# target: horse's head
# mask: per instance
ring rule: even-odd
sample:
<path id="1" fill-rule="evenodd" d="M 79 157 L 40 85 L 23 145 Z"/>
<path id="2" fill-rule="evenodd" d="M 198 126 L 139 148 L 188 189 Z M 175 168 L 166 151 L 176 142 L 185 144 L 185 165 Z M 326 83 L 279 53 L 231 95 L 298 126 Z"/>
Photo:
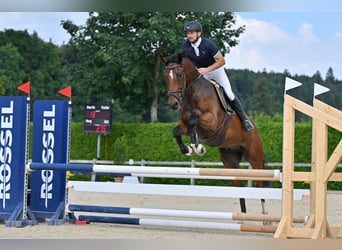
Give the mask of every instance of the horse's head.
<path id="1" fill-rule="evenodd" d="M 186 78 L 183 67 L 182 62 L 181 64 L 182 59 L 179 54 L 176 54 L 171 56 L 167 59 L 163 58 L 161 58 L 163 63 L 165 64 L 164 78 L 166 83 L 168 99 L 168 105 L 173 109 L 179 109 L 186 86 Z"/>
<path id="2" fill-rule="evenodd" d="M 171 108 L 175 109 L 179 109 L 182 101 L 183 96 L 189 84 L 200 75 L 197 70 L 195 66 L 190 59 L 185 56 L 185 51 L 171 55 L 168 59 L 162 58 L 162 62 L 166 65 L 165 69 L 164 76 L 166 83 L 168 99 L 168 103 Z"/>

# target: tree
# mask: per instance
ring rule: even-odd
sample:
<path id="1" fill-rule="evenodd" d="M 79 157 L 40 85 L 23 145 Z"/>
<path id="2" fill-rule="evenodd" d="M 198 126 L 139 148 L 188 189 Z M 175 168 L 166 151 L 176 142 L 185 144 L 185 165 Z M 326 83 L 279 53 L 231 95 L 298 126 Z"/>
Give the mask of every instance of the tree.
<path id="1" fill-rule="evenodd" d="M 21 67 L 24 62 L 24 59 L 19 52 L 17 48 L 10 43 L 0 46 L 0 95 L 17 95 L 16 90 L 17 86 L 21 84 L 24 76 L 24 72 Z"/>
<path id="2" fill-rule="evenodd" d="M 341 83 L 338 82 L 334 75 L 333 70 L 330 66 L 326 74 L 325 80 L 323 85 L 331 90 L 329 92 L 318 97 L 320 99 L 326 103 L 335 106 L 336 108 L 340 108 L 341 106 L 340 87 Z"/>
<path id="3" fill-rule="evenodd" d="M 316 71 L 312 78 L 313 78 L 313 80 L 317 83 L 322 83 L 323 81 L 320 71 Z"/>
<path id="4" fill-rule="evenodd" d="M 275 101 L 272 95 L 267 86 L 265 79 L 261 79 L 261 80 L 257 82 L 254 86 L 253 90 L 253 94 L 250 98 L 249 105 L 250 103 L 250 110 L 255 112 L 256 111 L 260 113 L 260 112 L 265 114 L 270 115 L 274 114 L 275 108 L 274 110 L 274 105 Z"/>
<path id="5" fill-rule="evenodd" d="M 73 73 L 73 80 L 81 83 L 87 92 L 83 97 L 87 97 L 86 101 L 107 100 L 116 100 L 123 105 L 123 109 L 132 113 L 140 113 L 142 118 L 149 111 L 151 123 L 158 121 L 157 111 L 161 95 L 165 90 L 162 72 L 163 68 L 160 59 L 161 55 L 170 55 L 180 48 L 183 36 L 182 32 L 185 22 L 192 20 L 197 20 L 202 23 L 205 35 L 215 40 L 224 55 L 230 48 L 238 44 L 237 38 L 244 31 L 244 27 L 234 28 L 235 18 L 234 13 L 214 13 L 162 12 L 114 13 L 106 12 L 104 13 L 90 13 L 86 24 L 78 26 L 67 20 L 62 22 L 63 27 L 71 36 L 70 44 L 77 46 L 79 61 Z"/>
<path id="6" fill-rule="evenodd" d="M 334 75 L 333 70 L 330 66 L 326 74 L 325 81 L 330 83 L 334 83 L 336 80 L 336 79 Z"/>
<path id="7" fill-rule="evenodd" d="M 62 87 L 62 77 L 63 73 L 61 69 L 57 46 L 51 43 L 47 43 L 38 37 L 37 33 L 30 34 L 26 31 L 16 31 L 12 29 L 8 29 L 3 32 L 0 32 L 0 46 L 10 46 L 8 47 L 3 47 L 2 56 L 1 55 L 2 60 L 6 60 L 5 65 L 1 68 L 7 71 L 7 74 L 12 74 L 9 72 L 14 72 L 11 77 L 12 86 L 8 89 L 6 94 L 11 94 L 15 91 L 17 86 L 24 82 L 29 81 L 31 82 L 31 97 L 39 99 L 55 99 L 57 91 Z"/>

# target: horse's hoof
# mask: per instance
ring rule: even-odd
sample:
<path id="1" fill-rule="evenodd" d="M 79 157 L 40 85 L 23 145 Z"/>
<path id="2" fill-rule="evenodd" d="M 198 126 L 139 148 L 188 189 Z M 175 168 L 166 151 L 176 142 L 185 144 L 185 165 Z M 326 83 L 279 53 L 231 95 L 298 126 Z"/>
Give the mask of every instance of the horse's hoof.
<path id="1" fill-rule="evenodd" d="M 196 153 L 200 156 L 204 156 L 206 154 L 206 150 L 204 146 L 201 144 L 199 144 L 197 148 L 197 152 Z"/>
<path id="2" fill-rule="evenodd" d="M 272 225 L 272 222 L 270 221 L 263 221 L 263 225 Z M 262 214 L 268 215 L 266 214 L 268 214 L 268 210 L 264 208 L 262 212 Z"/>
<path id="3" fill-rule="evenodd" d="M 188 156 L 190 156 L 194 154 L 194 149 L 190 146 L 188 146 L 188 152 L 185 154 Z"/>

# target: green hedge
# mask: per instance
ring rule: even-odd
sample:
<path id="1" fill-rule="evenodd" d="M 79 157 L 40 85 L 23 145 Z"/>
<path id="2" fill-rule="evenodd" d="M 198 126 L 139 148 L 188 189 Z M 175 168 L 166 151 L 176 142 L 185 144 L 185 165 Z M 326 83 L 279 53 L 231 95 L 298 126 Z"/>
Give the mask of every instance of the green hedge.
<path id="1" fill-rule="evenodd" d="M 112 134 L 108 136 L 101 136 L 101 160 L 112 160 L 116 162 L 122 161 L 122 158 L 135 160 L 148 159 L 152 161 L 208 161 L 216 162 L 220 161 L 219 155 L 216 148 L 210 148 L 206 146 L 207 153 L 204 157 L 192 156 L 191 157 L 182 155 L 172 135 L 172 130 L 177 123 L 131 124 L 114 123 L 112 127 Z M 260 123 L 256 124 L 263 142 L 266 162 L 282 162 L 282 152 L 283 124 L 280 122 L 270 122 Z M 70 159 L 91 159 L 96 158 L 97 146 L 97 135 L 83 133 L 83 123 L 72 123 L 71 128 L 71 146 Z M 295 162 L 311 162 L 311 123 L 297 123 L 295 133 Z M 329 146 L 328 151 L 330 155 L 342 137 L 342 133 L 329 128 Z M 119 155 L 117 151 L 127 153 L 126 157 Z M 189 137 L 183 137 L 185 142 L 189 142 Z"/>

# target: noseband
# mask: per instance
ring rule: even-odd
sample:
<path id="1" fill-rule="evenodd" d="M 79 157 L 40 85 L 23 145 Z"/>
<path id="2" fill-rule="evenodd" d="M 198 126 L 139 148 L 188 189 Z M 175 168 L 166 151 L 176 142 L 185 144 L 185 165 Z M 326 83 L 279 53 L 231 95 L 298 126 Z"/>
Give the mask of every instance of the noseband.
<path id="1" fill-rule="evenodd" d="M 169 91 L 169 89 L 166 94 L 168 96 L 173 96 L 177 99 L 180 104 L 182 103 L 182 99 L 186 90 L 186 78 L 184 70 L 183 73 L 183 83 L 181 87 L 177 90 L 173 91 Z M 175 64 L 177 65 L 167 66 L 164 68 L 169 69 L 171 70 L 183 66 L 180 64 Z"/>

